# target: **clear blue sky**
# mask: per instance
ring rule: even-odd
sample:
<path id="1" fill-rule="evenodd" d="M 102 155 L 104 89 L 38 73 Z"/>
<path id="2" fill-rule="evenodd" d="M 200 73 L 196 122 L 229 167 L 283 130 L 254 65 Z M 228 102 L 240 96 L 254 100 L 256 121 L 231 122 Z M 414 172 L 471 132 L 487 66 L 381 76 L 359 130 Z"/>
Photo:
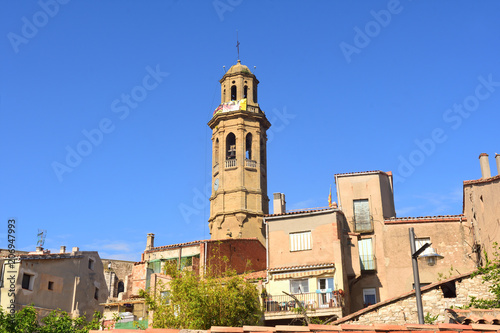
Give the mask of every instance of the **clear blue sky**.
<path id="1" fill-rule="evenodd" d="M 139 260 L 148 232 L 155 233 L 157 246 L 208 238 L 209 201 L 204 189 L 210 185 L 211 134 L 207 124 L 220 99 L 219 78 L 237 59 L 235 30 L 239 31 L 241 61 L 252 69 L 257 66 L 260 105 L 272 123 L 268 145 L 268 193 L 285 192 L 289 209 L 326 206 L 329 189 L 336 173 L 375 170 L 392 171 L 399 177 L 394 187 L 398 217 L 462 213 L 462 180 L 480 178 L 479 153 L 489 153 L 493 175 L 497 174 L 493 155 L 500 151 L 498 130 L 500 103 L 500 1 L 275 1 L 237 0 L 197 1 L 173 0 L 147 1 L 5 1 L 0 16 L 0 183 L 0 247 L 6 247 L 7 218 L 17 217 L 17 249 L 34 250 L 39 228 L 48 230 L 45 247 L 56 251 L 61 245 L 99 251 L 102 257 Z M 79 151 L 86 156 L 75 157 L 70 151 Z"/>

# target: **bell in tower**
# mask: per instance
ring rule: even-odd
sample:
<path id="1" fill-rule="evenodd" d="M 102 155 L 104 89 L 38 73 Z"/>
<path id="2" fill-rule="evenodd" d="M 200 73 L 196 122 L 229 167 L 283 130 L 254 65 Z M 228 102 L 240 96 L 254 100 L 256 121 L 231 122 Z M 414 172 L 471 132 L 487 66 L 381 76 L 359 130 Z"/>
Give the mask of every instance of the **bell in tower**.
<path id="1" fill-rule="evenodd" d="M 257 102 L 257 86 L 259 82 L 253 73 L 239 60 L 224 75 L 220 81 L 221 85 L 221 103 L 215 110 L 212 119 L 207 123 L 212 130 L 212 189 L 209 224 L 211 239 L 244 238 L 258 238 L 264 245 L 265 241 L 265 231 L 263 225 L 263 216 L 268 213 L 267 178 L 266 153 L 267 131 L 271 125 Z"/>

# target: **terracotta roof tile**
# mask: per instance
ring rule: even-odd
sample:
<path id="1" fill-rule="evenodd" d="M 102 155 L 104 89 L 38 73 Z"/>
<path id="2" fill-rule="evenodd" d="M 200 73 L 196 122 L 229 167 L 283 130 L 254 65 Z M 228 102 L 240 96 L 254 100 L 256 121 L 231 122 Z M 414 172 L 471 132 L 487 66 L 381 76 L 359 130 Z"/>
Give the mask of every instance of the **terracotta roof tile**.
<path id="1" fill-rule="evenodd" d="M 340 211 L 336 208 L 332 208 L 326 207 L 328 208 L 311 209 L 307 209 L 296 211 L 290 211 L 285 213 L 277 214 L 268 214 L 264 216 L 266 217 L 282 216 L 289 215 L 300 214 L 316 212 L 329 211 Z"/>
<path id="2" fill-rule="evenodd" d="M 384 220 L 384 224 L 391 224 L 414 223 L 427 223 L 446 222 L 465 221 L 468 219 L 462 213 L 457 215 L 444 215 L 432 216 L 412 217 L 408 217 L 390 218 Z"/>
<path id="3" fill-rule="evenodd" d="M 462 181 L 464 186 L 469 185 L 476 184 L 494 182 L 492 181 L 500 180 L 500 175 L 499 175 L 492 177 L 483 179 L 471 180 Z"/>
<path id="4" fill-rule="evenodd" d="M 356 175 L 375 174 L 381 174 L 392 175 L 392 171 L 386 172 L 379 170 L 374 170 L 372 171 L 355 172 L 341 173 L 334 174 L 334 176 L 341 176 Z"/>
<path id="5" fill-rule="evenodd" d="M 245 274 L 243 274 L 245 280 L 252 280 L 262 278 L 266 278 L 267 276 L 267 271 L 265 270 L 260 270 L 262 271 L 257 271 Z"/>
<path id="6" fill-rule="evenodd" d="M 268 269 L 269 272 L 278 272 L 282 271 L 299 270 L 308 269 L 315 268 L 313 269 L 320 268 L 333 267 L 336 265 L 333 263 L 317 263 L 319 264 L 303 265 L 292 266 L 282 267 L 277 267 Z"/>
<path id="7" fill-rule="evenodd" d="M 258 239 L 256 238 L 230 238 L 228 239 L 212 239 L 198 240 L 189 242 L 173 244 L 156 247 L 153 247 L 151 250 L 147 250 L 143 252 L 145 253 L 149 253 L 161 251 L 167 249 L 179 247 L 189 246 L 192 245 L 197 245 L 206 242 L 220 242 L 240 240 L 251 240 L 253 241 Z"/>

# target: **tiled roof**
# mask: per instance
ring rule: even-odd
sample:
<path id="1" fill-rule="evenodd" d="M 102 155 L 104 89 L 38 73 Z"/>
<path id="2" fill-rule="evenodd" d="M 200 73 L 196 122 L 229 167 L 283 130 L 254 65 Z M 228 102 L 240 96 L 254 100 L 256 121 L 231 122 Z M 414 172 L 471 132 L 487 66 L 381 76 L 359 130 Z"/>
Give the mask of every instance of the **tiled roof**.
<path id="1" fill-rule="evenodd" d="M 290 215 L 294 215 L 308 213 L 316 212 L 329 211 L 338 211 L 338 209 L 336 208 L 322 208 L 318 209 L 312 209 L 306 210 L 308 209 L 296 211 L 290 211 L 285 213 L 277 214 L 269 214 L 265 215 L 265 217 L 284 216 Z"/>
<path id="2" fill-rule="evenodd" d="M 197 245 L 206 242 L 220 242 L 240 240 L 257 240 L 257 238 L 230 238 L 226 239 L 213 239 L 200 240 L 182 243 L 166 245 L 164 246 L 154 247 L 150 250 L 147 250 L 143 252 L 145 253 L 150 253 L 160 251 L 167 249 L 181 247 L 193 245 Z"/>
<path id="3" fill-rule="evenodd" d="M 392 172 L 390 171 L 386 172 L 379 170 L 374 170 L 372 171 L 355 172 L 343 173 L 338 173 L 333 175 L 335 176 L 339 176 L 358 175 L 375 174 L 379 174 L 379 173 L 387 175 L 392 175 Z"/>
<path id="4" fill-rule="evenodd" d="M 467 309 L 445 309 L 450 319 L 456 323 L 469 325 L 470 324 L 479 324 L 500 325 L 500 309 L 478 309 L 471 308 Z"/>
<path id="5" fill-rule="evenodd" d="M 32 253 L 30 254 L 19 254 L 15 256 L 16 259 L 23 260 L 38 260 L 59 259 L 67 259 L 82 258 L 83 256 L 82 254 L 78 254 L 78 255 L 70 253 L 44 253 L 46 254 L 38 253 Z M 7 256 L 5 256 L 1 258 L 7 258 Z"/>
<path id="6" fill-rule="evenodd" d="M 411 296 L 415 295 L 415 290 L 411 291 L 387 300 L 371 305 L 365 308 L 351 314 L 343 317 L 333 322 L 333 324 L 337 325 L 355 318 L 366 313 L 376 310 L 381 307 Z M 433 289 L 449 282 L 461 279 L 470 276 L 473 272 L 462 274 L 455 276 L 449 278 L 444 280 L 421 287 L 422 292 Z"/>
<path id="7" fill-rule="evenodd" d="M 454 324 L 443 324 L 434 325 L 422 324 L 407 324 L 403 325 L 381 324 L 358 325 L 356 324 L 344 324 L 336 326 L 330 325 L 325 325 L 311 324 L 307 326 L 277 325 L 275 327 L 267 326 L 255 326 L 229 327 L 213 326 L 205 332 L 210 333 L 253 333 L 257 332 L 266 333 L 293 332 L 310 332 L 314 333 L 339 332 L 348 332 L 357 333 L 361 332 L 372 333 L 378 332 L 397 333 L 411 333 L 420 331 L 423 333 L 436 333 L 440 332 L 455 333 L 474 333 L 497 332 L 498 326 L 479 324 L 464 325 Z M 178 333 L 183 332 L 179 329 L 159 329 L 147 328 L 144 332 L 159 333 Z M 124 332 L 124 330 L 115 330 L 108 331 L 112 333 Z M 91 330 L 89 333 L 100 332 L 100 331 Z"/>
<path id="8" fill-rule="evenodd" d="M 317 263 L 319 264 L 303 265 L 281 267 L 271 268 L 267 270 L 270 272 L 276 272 L 287 271 L 296 270 L 313 269 L 322 268 L 333 267 L 336 265 L 333 263 Z"/>
<path id="9" fill-rule="evenodd" d="M 487 183 L 495 181 L 500 179 L 500 175 L 499 175 L 492 177 L 483 179 L 473 180 L 469 180 L 463 181 L 463 185 L 470 185 L 474 184 Z"/>
<path id="10" fill-rule="evenodd" d="M 442 215 L 434 216 L 412 217 L 405 217 L 385 219 L 383 224 L 392 224 L 415 223 L 425 223 L 446 222 L 465 221 L 468 219 L 462 214 L 457 215 Z"/>
<path id="11" fill-rule="evenodd" d="M 262 271 L 258 271 L 245 274 L 243 276 L 245 280 L 253 280 L 261 278 L 263 279 L 267 277 L 267 271 L 265 270 L 260 270 Z"/>

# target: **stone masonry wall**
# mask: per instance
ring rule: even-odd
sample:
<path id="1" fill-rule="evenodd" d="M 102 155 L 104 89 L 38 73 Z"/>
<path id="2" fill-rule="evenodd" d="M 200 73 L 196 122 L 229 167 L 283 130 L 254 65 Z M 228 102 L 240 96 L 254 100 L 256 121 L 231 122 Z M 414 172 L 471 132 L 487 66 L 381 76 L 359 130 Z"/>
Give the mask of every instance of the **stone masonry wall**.
<path id="1" fill-rule="evenodd" d="M 488 291 L 489 283 L 483 283 L 481 276 L 477 276 L 473 278 L 467 277 L 455 280 L 456 290 L 456 298 L 444 298 L 439 282 L 435 287 L 428 286 L 423 288 L 422 293 L 422 298 L 424 317 L 428 312 L 432 316 L 438 315 L 437 322 L 443 323 L 448 320 L 445 311 L 446 308 L 457 308 L 468 304 L 472 295 L 478 298 L 490 299 L 494 296 Z M 399 325 L 409 323 L 417 323 L 418 321 L 415 294 L 413 293 L 406 297 L 393 301 L 388 301 L 387 304 L 379 306 L 373 305 L 373 310 L 363 313 L 348 320 L 344 321 L 340 319 L 341 323 L 372 324 L 392 324 Z"/>

